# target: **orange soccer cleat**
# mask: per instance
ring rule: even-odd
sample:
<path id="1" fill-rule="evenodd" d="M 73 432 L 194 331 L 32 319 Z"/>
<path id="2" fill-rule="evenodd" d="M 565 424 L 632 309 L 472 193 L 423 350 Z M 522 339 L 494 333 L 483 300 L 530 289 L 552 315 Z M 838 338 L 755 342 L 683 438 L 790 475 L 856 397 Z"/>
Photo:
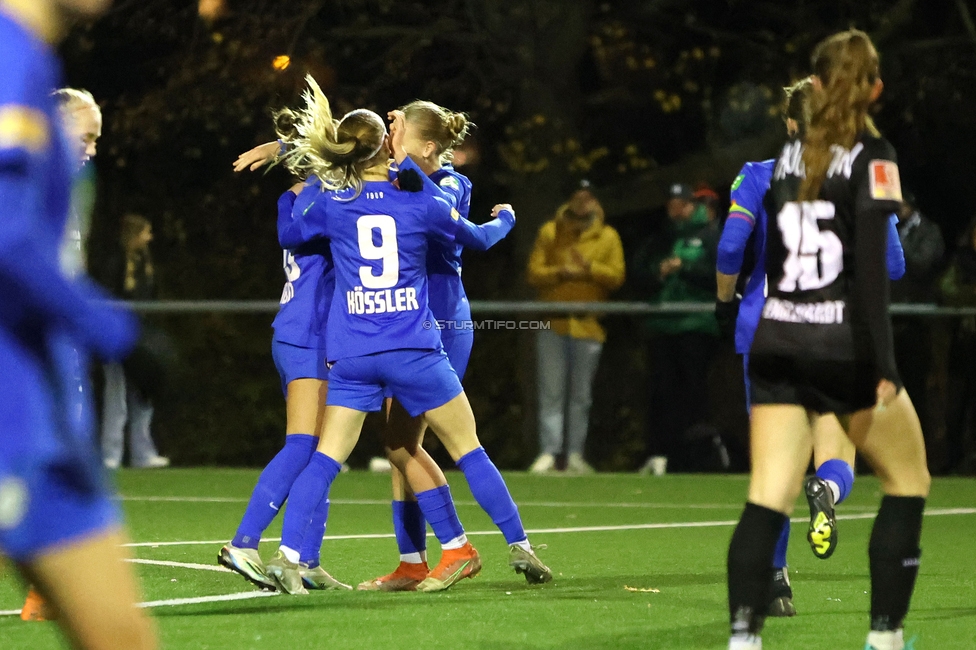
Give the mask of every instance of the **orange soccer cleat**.
<path id="1" fill-rule="evenodd" d="M 478 552 L 468 541 L 461 548 L 448 550 L 444 550 L 439 563 L 417 587 L 418 592 L 434 592 L 446 590 L 462 579 L 473 577 L 481 571 L 481 561 Z"/>
<path id="2" fill-rule="evenodd" d="M 428 565 L 424 562 L 418 563 L 410 563 L 401 561 L 398 567 L 391 573 L 375 579 L 364 582 L 358 585 L 357 590 L 394 592 L 401 591 L 415 591 L 418 585 L 427 578 L 429 571 Z"/>
<path id="3" fill-rule="evenodd" d="M 41 621 L 52 620 L 56 618 L 48 605 L 42 596 L 31 586 L 20 614 L 20 618 L 25 621 Z"/>

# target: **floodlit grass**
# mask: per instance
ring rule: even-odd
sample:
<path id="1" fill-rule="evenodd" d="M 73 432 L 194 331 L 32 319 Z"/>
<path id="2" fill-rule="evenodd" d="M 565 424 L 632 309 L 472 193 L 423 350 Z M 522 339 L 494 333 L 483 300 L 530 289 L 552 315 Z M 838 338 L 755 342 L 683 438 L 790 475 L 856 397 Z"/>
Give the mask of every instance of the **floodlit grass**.
<path id="1" fill-rule="evenodd" d="M 660 478 L 619 475 L 537 477 L 513 472 L 505 475 L 529 530 L 532 543 L 549 545 L 540 555 L 557 574 L 550 585 L 528 586 L 508 568 L 505 542 L 473 501 L 459 472 L 449 474 L 460 515 L 484 561 L 483 573 L 443 594 L 335 592 L 153 607 L 165 648 L 244 650 L 250 648 L 491 648 L 668 648 L 721 649 L 727 644 L 725 561 L 728 541 L 744 500 L 747 479 L 742 476 L 669 476 Z M 211 543 L 135 547 L 134 554 L 141 559 L 213 565 L 221 543 L 233 535 L 258 471 L 203 468 L 120 472 L 118 481 L 134 542 L 202 541 Z M 862 648 L 866 632 L 869 585 L 866 550 L 872 520 L 864 518 L 841 521 L 839 549 L 829 561 L 816 560 L 805 543 L 805 524 L 793 524 L 790 560 L 798 617 L 767 622 L 764 648 Z M 943 512 L 925 519 L 922 568 L 906 632 L 919 635 L 918 649 L 976 648 L 976 571 L 971 560 L 976 530 L 976 514 Z M 357 539 L 361 535 L 390 533 L 389 477 L 355 472 L 339 476 L 333 489 L 328 536 L 353 536 L 324 542 L 323 563 L 337 579 L 354 584 L 392 570 L 398 559 L 393 537 Z M 138 565 L 147 601 L 203 597 L 257 591 L 235 574 L 172 566 Z M 25 623 L 11 615 L 0 617 L 0 649 L 60 647 L 56 627 L 48 623 Z M 934 483 L 928 510 L 976 507 L 976 481 L 943 478 Z M 880 499 L 877 481 L 859 477 L 851 499 L 838 509 L 844 515 L 872 514 Z M 20 608 L 25 589 L 8 568 L 0 581 L 0 610 Z M 660 524 L 658 528 L 594 530 L 578 529 L 641 526 Z M 657 593 L 627 591 L 624 586 L 657 589 Z M 270 556 L 276 543 L 262 544 L 262 555 Z M 436 541 L 431 538 L 432 557 L 440 555 Z M 800 503 L 795 516 L 805 516 L 806 503 Z M 280 520 L 266 535 L 278 536 Z"/>

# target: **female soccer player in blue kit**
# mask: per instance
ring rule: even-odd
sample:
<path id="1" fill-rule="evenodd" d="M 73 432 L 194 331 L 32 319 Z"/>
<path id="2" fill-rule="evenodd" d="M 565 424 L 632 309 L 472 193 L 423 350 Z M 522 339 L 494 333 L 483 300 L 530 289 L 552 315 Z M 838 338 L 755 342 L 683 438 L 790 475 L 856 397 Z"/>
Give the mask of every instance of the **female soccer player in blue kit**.
<path id="1" fill-rule="evenodd" d="M 258 551 L 261 536 L 284 504 L 293 483 L 307 464 L 318 442 L 323 424 L 329 372 L 327 362 L 325 330 L 335 286 L 334 268 L 328 242 L 316 241 L 283 252 L 286 281 L 280 301 L 281 306 L 273 324 L 272 354 L 286 400 L 286 443 L 260 475 L 234 538 L 219 551 L 218 562 L 240 574 L 260 588 L 275 589 L 275 583 L 267 575 Z M 305 587 L 315 589 L 351 588 L 333 579 L 319 564 L 319 555 L 329 501 L 325 499 L 315 511 L 301 550 L 302 576 Z M 293 209 L 302 214 L 322 192 L 317 184 L 299 183 L 283 194 L 278 201 L 279 223 L 289 223 Z"/>
<path id="2" fill-rule="evenodd" d="M 466 135 L 469 123 L 463 114 L 451 112 L 433 103 L 418 100 L 391 114 L 391 142 L 403 144 L 394 147 L 393 156 L 400 172 L 416 172 L 424 182 L 424 191 L 443 199 L 466 220 L 470 211 L 471 182 L 449 164 L 451 151 Z M 515 224 L 511 211 L 500 210 L 496 219 L 476 230 L 467 228 L 461 234 L 474 233 L 480 237 L 476 240 L 458 237 L 452 244 L 430 241 L 427 256 L 428 292 L 429 306 L 439 328 L 444 349 L 459 378 L 463 379 L 473 344 L 470 307 L 463 287 L 461 254 L 465 245 L 483 251 L 506 235 Z M 394 461 L 392 469 L 393 500 L 392 505 L 394 527 L 401 561 L 392 573 L 361 583 L 359 590 L 401 591 L 414 589 L 427 578 L 443 581 L 458 559 L 448 554 L 431 573 L 426 562 L 426 522 L 416 498 Z M 423 417 L 411 418 L 399 403 L 394 401 L 390 408 L 386 436 L 388 455 L 401 454 L 403 463 L 407 460 L 404 443 L 409 446 L 422 439 L 426 426 Z M 448 492 L 449 488 L 438 466 L 431 462 L 428 472 L 437 477 L 438 490 Z M 470 557 L 471 562 L 480 562 L 480 558 Z"/>
<path id="3" fill-rule="evenodd" d="M 868 120 L 868 111 L 882 91 L 877 52 L 866 33 L 853 29 L 833 35 L 817 45 L 811 58 L 814 74 L 806 132 L 784 145 L 763 202 L 771 220 L 766 229 L 766 272 L 768 292 L 750 352 L 751 415 L 750 440 L 752 463 L 748 499 L 728 549 L 729 650 L 760 650 L 776 541 L 800 491 L 813 446 L 813 429 L 818 419 L 835 413 L 857 449 L 874 467 L 884 495 L 872 529 L 868 550 L 871 580 L 870 627 L 865 650 L 904 650 L 903 626 L 918 572 L 923 511 L 930 484 L 920 423 L 899 379 L 892 346 L 885 253 L 890 213 L 899 207 L 902 197 L 895 152 Z M 886 413 L 886 426 L 877 426 L 878 411 Z M 818 643 L 834 648 L 823 630 Z"/>
<path id="4" fill-rule="evenodd" d="M 77 365 L 79 351 L 108 360 L 121 360 L 135 344 L 138 328 L 133 315 L 102 303 L 108 296 L 82 278 L 68 279 L 60 267 L 59 254 L 68 214 L 72 173 L 77 163 L 67 155 L 76 148 L 65 139 L 53 92 L 61 83 L 61 69 L 53 46 L 67 28 L 67 15 L 98 16 L 108 3 L 98 0 L 0 0 L 0 56 L 6 66 L 0 85 L 0 296 L 0 483 L 0 552 L 16 562 L 19 570 L 47 600 L 73 648 L 155 648 L 154 634 L 147 617 L 137 608 L 138 588 L 134 573 L 125 565 L 119 511 L 110 498 L 92 436 L 91 421 L 71 412 L 78 388 Z"/>
<path id="5" fill-rule="evenodd" d="M 437 197 L 400 191 L 388 179 L 385 124 L 374 112 L 362 110 L 347 114 L 340 123 L 332 121 L 327 99 L 310 78 L 302 133 L 308 140 L 299 143 L 287 164 L 294 170 L 307 165 L 329 189 L 304 216 L 294 213 L 290 231 L 279 242 L 287 248 L 320 238 L 329 238 L 336 267 L 336 297 L 331 308 L 327 336 L 331 370 L 324 432 L 316 453 L 292 489 L 280 549 L 266 567 L 284 591 L 302 593 L 297 550 L 312 512 L 327 494 L 328 488 L 358 438 L 366 411 L 381 409 L 386 387 L 412 417 L 422 414 L 465 474 L 476 499 L 502 530 L 511 546 L 511 565 L 533 582 L 549 581 L 552 573 L 535 557 L 503 479 L 478 443 L 473 417 L 456 374 L 445 354 L 427 302 L 426 256 L 428 238 L 450 244 L 463 224 L 459 213 Z M 448 492 L 440 491 L 422 461 L 401 466 L 439 540 L 470 550 Z M 420 583 L 420 590 L 440 590 L 479 568 L 471 559 L 460 562 L 449 580 Z M 425 453 L 416 441 L 407 451 L 412 456 Z"/>
<path id="6" fill-rule="evenodd" d="M 750 402 L 748 373 L 749 353 L 765 300 L 766 285 L 765 264 L 766 214 L 763 201 L 772 177 L 775 160 L 746 163 L 732 185 L 731 193 L 732 205 L 718 246 L 717 265 L 718 294 L 715 312 L 724 331 L 734 325 L 736 352 L 743 355 L 746 386 L 747 410 Z M 833 554 L 838 541 L 834 506 L 847 498 L 853 486 L 855 449 L 835 416 L 819 417 L 814 428 L 814 463 L 817 474 L 806 481 L 805 491 L 812 514 L 807 537 L 816 556 L 825 559 Z M 787 571 L 787 550 L 791 524 L 787 520 L 777 543 L 768 616 L 793 616 L 796 612 Z M 809 95 L 812 85 L 809 77 L 785 89 L 787 99 L 784 115 L 789 136 L 794 136 L 805 131 Z M 898 216 L 892 215 L 889 220 L 887 258 L 889 277 L 895 281 L 905 274 L 905 259 L 896 227 Z M 754 267 L 747 281 L 741 303 L 735 299 L 735 289 L 746 251 L 751 245 Z"/>

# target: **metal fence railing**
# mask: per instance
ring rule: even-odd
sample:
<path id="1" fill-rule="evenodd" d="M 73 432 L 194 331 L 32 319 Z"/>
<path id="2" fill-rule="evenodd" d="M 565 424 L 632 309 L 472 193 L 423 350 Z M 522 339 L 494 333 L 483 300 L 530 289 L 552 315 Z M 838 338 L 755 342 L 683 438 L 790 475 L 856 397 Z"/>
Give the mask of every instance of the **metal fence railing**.
<path id="1" fill-rule="evenodd" d="M 476 300 L 470 302 L 473 315 L 499 314 L 544 315 L 595 313 L 609 315 L 632 315 L 636 316 L 662 314 L 706 313 L 714 310 L 714 303 L 651 303 L 635 301 L 582 302 L 504 301 L 484 301 Z M 235 313 L 239 314 L 276 312 L 280 306 L 277 301 L 263 300 L 162 300 L 158 301 L 138 301 L 127 303 L 139 313 Z M 902 315 L 941 318 L 976 316 L 976 307 L 947 307 L 934 304 L 897 303 L 890 306 L 890 314 L 898 316 Z"/>

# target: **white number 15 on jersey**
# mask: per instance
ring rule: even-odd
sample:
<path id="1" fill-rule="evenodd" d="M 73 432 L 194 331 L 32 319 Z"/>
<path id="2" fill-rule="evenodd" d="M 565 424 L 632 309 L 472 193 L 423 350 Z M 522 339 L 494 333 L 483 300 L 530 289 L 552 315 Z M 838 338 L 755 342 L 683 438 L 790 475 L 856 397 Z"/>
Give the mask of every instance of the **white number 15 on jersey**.
<path id="1" fill-rule="evenodd" d="M 779 291 L 790 292 L 820 289 L 833 283 L 843 269 L 843 245 L 835 231 L 821 230 L 817 220 L 830 220 L 835 218 L 835 205 L 828 201 L 790 202 L 785 204 L 777 217 L 777 222 L 788 255 L 783 265 L 783 277 L 778 284 Z"/>

